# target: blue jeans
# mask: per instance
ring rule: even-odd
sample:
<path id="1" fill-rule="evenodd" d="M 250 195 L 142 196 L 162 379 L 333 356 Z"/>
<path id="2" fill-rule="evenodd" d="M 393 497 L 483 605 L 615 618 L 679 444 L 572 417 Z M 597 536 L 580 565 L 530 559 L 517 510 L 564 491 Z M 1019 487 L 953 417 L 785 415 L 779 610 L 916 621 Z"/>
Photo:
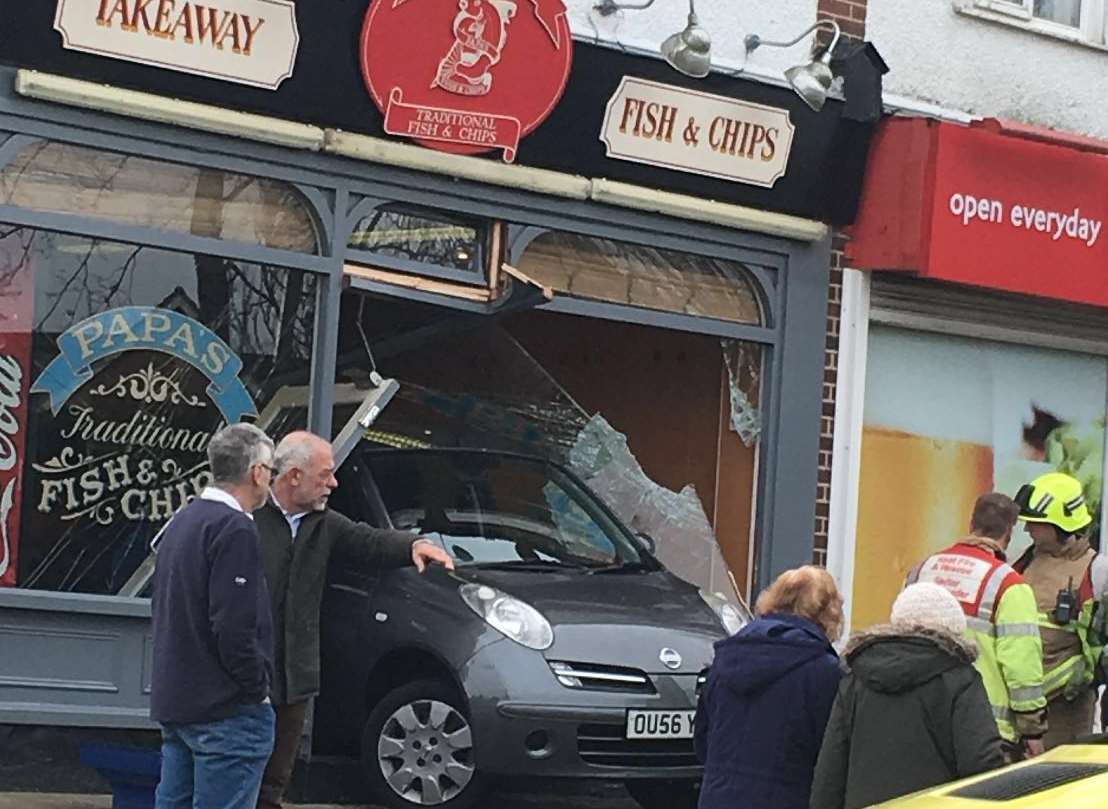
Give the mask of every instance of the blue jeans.
<path id="1" fill-rule="evenodd" d="M 274 744 L 274 711 L 270 704 L 243 705 L 232 717 L 206 723 L 184 724 L 163 724 L 162 768 L 156 795 L 156 809 L 254 809 L 258 797 L 263 773 Z"/>

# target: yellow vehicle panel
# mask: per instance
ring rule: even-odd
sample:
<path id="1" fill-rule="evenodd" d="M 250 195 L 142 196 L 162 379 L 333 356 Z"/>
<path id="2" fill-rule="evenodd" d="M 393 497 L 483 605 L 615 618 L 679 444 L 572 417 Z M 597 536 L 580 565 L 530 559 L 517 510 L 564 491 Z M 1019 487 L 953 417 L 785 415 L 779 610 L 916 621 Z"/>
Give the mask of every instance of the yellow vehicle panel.
<path id="1" fill-rule="evenodd" d="M 917 793 L 880 804 L 881 809 L 1049 809 L 1101 809 L 1108 806 L 1108 744 L 1062 746 L 1034 759 Z"/>

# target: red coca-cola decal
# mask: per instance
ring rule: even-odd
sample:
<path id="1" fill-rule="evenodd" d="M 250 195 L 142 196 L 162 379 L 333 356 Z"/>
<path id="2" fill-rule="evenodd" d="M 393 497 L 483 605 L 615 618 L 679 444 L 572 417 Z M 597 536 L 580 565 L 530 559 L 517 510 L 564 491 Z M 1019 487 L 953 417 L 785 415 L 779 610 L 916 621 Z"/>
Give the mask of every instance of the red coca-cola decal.
<path id="1" fill-rule="evenodd" d="M 0 269 L 6 270 L 0 279 L 0 587 L 16 586 L 19 541 L 23 468 L 26 458 L 27 412 L 28 391 L 31 371 L 31 335 L 33 310 L 32 275 L 30 263 L 22 253 L 15 236 L 0 242 Z"/>
<path id="2" fill-rule="evenodd" d="M 411 138 L 431 148 L 465 155 L 501 149 L 505 161 L 513 162 L 520 139 L 531 132 L 553 111 L 567 83 L 572 57 L 572 43 L 563 0 L 374 0 L 366 17 L 361 39 L 360 55 L 364 79 L 375 103 L 385 115 L 384 129 L 389 134 Z"/>

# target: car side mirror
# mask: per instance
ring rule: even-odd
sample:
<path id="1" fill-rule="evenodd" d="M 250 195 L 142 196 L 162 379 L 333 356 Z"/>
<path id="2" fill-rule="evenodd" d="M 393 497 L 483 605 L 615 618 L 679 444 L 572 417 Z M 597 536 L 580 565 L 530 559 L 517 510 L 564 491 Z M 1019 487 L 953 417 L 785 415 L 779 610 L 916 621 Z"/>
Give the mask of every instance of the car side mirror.
<path id="1" fill-rule="evenodd" d="M 652 555 L 655 555 L 657 546 L 654 538 L 650 535 L 644 532 L 637 532 L 635 535 L 640 544 Z"/>
<path id="2" fill-rule="evenodd" d="M 474 556 L 464 548 L 459 545 L 455 544 L 450 549 L 451 554 L 458 560 L 464 562 L 474 562 Z"/>

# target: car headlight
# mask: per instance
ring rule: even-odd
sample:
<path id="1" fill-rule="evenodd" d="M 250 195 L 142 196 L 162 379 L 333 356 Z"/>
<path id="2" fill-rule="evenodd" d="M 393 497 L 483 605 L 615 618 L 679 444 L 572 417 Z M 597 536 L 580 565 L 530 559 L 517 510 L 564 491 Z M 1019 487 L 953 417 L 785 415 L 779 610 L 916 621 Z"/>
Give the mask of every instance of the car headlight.
<path id="1" fill-rule="evenodd" d="M 700 595 L 705 602 L 715 613 L 730 636 L 736 634 L 752 620 L 752 616 L 745 609 L 741 609 L 728 602 L 720 595 L 700 591 Z"/>
<path id="2" fill-rule="evenodd" d="M 469 583 L 461 586 L 459 592 L 464 602 L 479 616 L 491 626 L 515 642 L 532 649 L 540 651 L 547 649 L 553 644 L 554 637 L 551 625 L 541 613 L 529 604 L 487 585 Z"/>

